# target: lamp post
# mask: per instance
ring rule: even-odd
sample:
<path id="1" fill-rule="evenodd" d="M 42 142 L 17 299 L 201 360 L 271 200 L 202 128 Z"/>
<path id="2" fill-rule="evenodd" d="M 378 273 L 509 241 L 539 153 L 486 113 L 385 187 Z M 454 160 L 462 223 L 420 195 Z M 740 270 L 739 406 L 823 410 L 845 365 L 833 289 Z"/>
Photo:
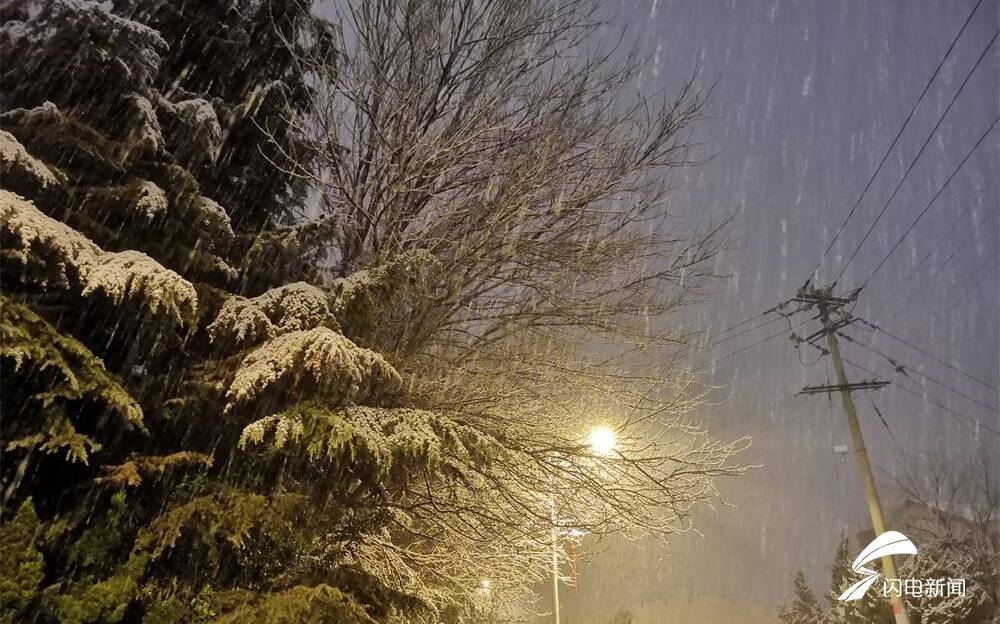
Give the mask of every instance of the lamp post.
<path id="1" fill-rule="evenodd" d="M 485 599 L 489 604 L 489 619 L 494 622 L 498 620 L 495 596 L 491 590 L 492 588 L 492 581 L 488 578 L 483 578 L 479 584 L 479 590 Z"/>
<path id="2" fill-rule="evenodd" d="M 559 545 L 555 498 L 553 494 L 550 498 L 550 504 L 552 524 L 552 557 L 551 561 L 553 610 L 553 624 L 560 624 L 559 581 L 558 549 Z M 605 426 L 597 426 L 592 429 L 589 438 L 590 447 L 593 454 L 602 457 L 608 457 L 613 453 L 617 444 L 617 436 L 613 430 Z"/>
<path id="3" fill-rule="evenodd" d="M 558 550 L 557 552 L 558 543 L 557 520 L 555 509 L 554 495 L 550 500 L 551 504 L 552 527 L 551 531 L 552 547 L 552 555 L 551 559 L 552 571 L 553 618 L 554 624 L 560 624 L 559 584 Z"/>

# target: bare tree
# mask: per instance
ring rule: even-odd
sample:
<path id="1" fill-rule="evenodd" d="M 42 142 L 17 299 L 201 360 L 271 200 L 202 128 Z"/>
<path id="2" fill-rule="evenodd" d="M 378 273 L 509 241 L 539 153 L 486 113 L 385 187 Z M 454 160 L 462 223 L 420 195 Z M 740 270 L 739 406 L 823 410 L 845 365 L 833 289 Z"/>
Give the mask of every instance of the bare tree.
<path id="1" fill-rule="evenodd" d="M 932 543 L 964 563 L 968 569 L 963 571 L 981 590 L 994 610 L 999 606 L 998 593 L 1000 586 L 1000 490 L 997 481 L 997 465 L 984 451 L 960 465 L 946 461 L 943 457 L 933 456 L 910 468 L 904 476 L 895 478 L 897 484 L 908 498 L 926 510 L 926 516 L 912 519 L 906 528 L 914 534 L 914 538 Z"/>
<path id="2" fill-rule="evenodd" d="M 444 479 L 439 474 L 423 474 L 406 487 L 392 492 L 389 501 L 397 519 L 384 533 L 366 541 L 359 555 L 363 567 L 382 579 L 403 583 L 397 589 L 451 598 L 463 597 L 472 605 L 512 615 L 531 602 L 533 585 L 549 574 L 553 549 L 564 558 L 563 544 L 572 535 L 667 536 L 692 529 L 691 509 L 716 497 L 715 479 L 744 472 L 733 460 L 749 441 L 716 442 L 698 425 L 690 411 L 700 402 L 686 386 L 664 395 L 669 384 L 661 380 L 588 376 L 564 366 L 555 352 L 536 359 L 510 363 L 503 370 L 489 361 L 481 371 L 478 363 L 417 376 L 412 396 L 469 424 L 487 441 L 474 446 L 488 449 L 489 460 L 475 467 L 449 466 Z M 618 439 L 613 449 L 604 452 L 591 446 L 589 436 L 595 425 L 608 427 Z M 482 580 L 489 580 L 489 592 L 482 591 Z"/>
<path id="3" fill-rule="evenodd" d="M 298 229 L 327 247 L 331 291 L 344 333 L 356 342 L 386 353 L 405 377 L 405 405 L 447 415 L 469 431 L 461 448 L 482 450 L 486 461 L 448 463 L 385 495 L 392 519 L 383 532 L 369 534 L 354 554 L 358 565 L 391 586 L 440 607 L 510 614 L 530 599 L 532 584 L 546 574 L 546 561 L 570 532 L 663 535 L 690 529 L 690 508 L 716 496 L 715 478 L 743 473 L 731 460 L 749 441 L 715 442 L 692 414 L 706 392 L 691 372 L 658 365 L 622 365 L 616 354 L 686 341 L 667 315 L 707 293 L 716 257 L 726 244 L 725 223 L 690 224 L 668 212 L 672 173 L 694 163 L 692 127 L 700 118 L 707 93 L 689 79 L 672 95 L 641 96 L 634 87 L 642 62 L 634 52 L 596 44 L 606 33 L 597 5 L 582 1 L 439 1 L 371 0 L 332 8 L 341 30 L 336 60 L 300 58 L 307 73 L 320 77 L 309 96 L 311 117 L 298 130 L 312 137 L 310 159 L 276 163 L 313 183 L 318 216 Z M 586 439 L 596 424 L 614 431 L 615 449 L 597 454 Z"/>
<path id="4" fill-rule="evenodd" d="M 311 135 L 319 167 L 296 169 L 314 181 L 335 277 L 341 277 L 416 255 L 422 258 L 418 295 L 385 303 L 368 341 L 394 351 L 412 353 L 433 344 L 491 344 L 518 332 L 574 329 L 646 342 L 669 334 L 651 329 L 647 321 L 690 300 L 704 290 L 713 259 L 724 243 L 722 224 L 706 224 L 702 231 L 684 231 L 667 211 L 671 170 L 692 163 L 690 130 L 701 116 L 706 94 L 690 79 L 672 96 L 637 96 L 634 86 L 641 63 L 634 53 L 593 44 L 605 35 L 595 7 L 583 1 L 460 2 L 380 0 L 335 7 L 342 52 L 332 72 L 326 59 L 314 63 L 313 73 L 336 76 L 318 85 L 312 101 L 313 116 L 302 131 Z"/>

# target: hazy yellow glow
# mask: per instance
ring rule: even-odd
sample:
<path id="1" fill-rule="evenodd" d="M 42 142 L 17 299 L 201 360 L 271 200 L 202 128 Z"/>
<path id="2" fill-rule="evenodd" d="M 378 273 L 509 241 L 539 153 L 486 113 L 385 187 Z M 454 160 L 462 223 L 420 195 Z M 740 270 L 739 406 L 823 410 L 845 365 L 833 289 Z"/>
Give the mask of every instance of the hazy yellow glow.
<path id="1" fill-rule="evenodd" d="M 590 444 L 594 453 L 600 455 L 609 455 L 614 449 L 617 442 L 615 434 L 610 428 L 600 426 L 593 429 L 590 436 Z"/>

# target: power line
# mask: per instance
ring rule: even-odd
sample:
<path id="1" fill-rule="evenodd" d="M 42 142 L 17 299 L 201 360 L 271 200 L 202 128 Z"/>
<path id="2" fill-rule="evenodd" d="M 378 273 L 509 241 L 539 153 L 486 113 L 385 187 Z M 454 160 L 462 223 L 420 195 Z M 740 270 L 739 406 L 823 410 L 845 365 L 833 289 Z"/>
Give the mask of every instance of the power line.
<path id="1" fill-rule="evenodd" d="M 991 188 L 998 178 L 994 175 L 990 181 L 975 193 L 976 197 L 967 202 L 946 232 L 940 235 L 940 240 L 948 239 L 967 214 L 969 214 L 972 208 L 976 204 L 976 200 L 984 197 L 987 190 Z M 918 265 L 914 270 L 919 271 L 927 260 L 934 254 L 934 249 L 927 252 Z"/>
<path id="2" fill-rule="evenodd" d="M 874 323 L 860 317 L 855 317 L 863 323 L 877 332 L 881 333 L 894 340 L 948 368 L 983 386 L 996 392 L 998 387 L 990 383 L 968 373 L 954 365 L 918 346 L 907 340 L 902 338 Z"/>
<path id="3" fill-rule="evenodd" d="M 738 323 L 729 326 L 719 331 L 717 336 L 738 328 L 743 326 L 753 321 L 763 317 L 776 310 L 778 307 L 772 307 L 758 314 Z"/>
<path id="4" fill-rule="evenodd" d="M 883 358 L 893 367 L 894 371 L 906 377 L 912 372 L 918 376 L 990 411 L 993 413 L 997 413 L 997 407 L 993 405 L 986 403 L 926 374 L 914 367 L 904 363 L 898 358 L 891 356 L 869 344 L 848 335 L 840 334 L 847 340 Z"/>
<path id="5" fill-rule="evenodd" d="M 997 31 L 983 50 L 976 62 L 966 75 L 945 109 L 938 118 L 936 122 L 891 194 L 882 206 L 876 217 L 834 280 L 834 285 L 839 281 L 864 244 L 867 240 L 918 161 L 961 93 L 976 70 L 980 66 L 988 51 L 996 40 L 1000 32 Z"/>
<path id="6" fill-rule="evenodd" d="M 970 231 L 953 246 L 951 251 L 944 261 L 933 266 L 928 274 L 927 279 L 935 277 L 939 272 L 944 270 L 965 246 L 966 241 L 974 235 L 984 223 L 994 216 L 1000 208 L 999 202 L 977 222 Z M 905 308 L 922 291 L 918 288 L 888 316 L 894 316 L 896 312 Z M 955 227 L 968 211 L 972 205 L 971 201 L 959 218 L 953 224 L 946 233 L 941 236 L 942 239 L 948 238 Z M 919 272 L 923 265 L 935 252 L 933 250 L 928 252 L 913 271 L 915 273 Z"/>
<path id="7" fill-rule="evenodd" d="M 872 271 L 862 284 L 862 289 L 869 283 L 910 233 L 928 212 L 934 203 L 947 187 L 972 155 L 979 147 L 1000 121 L 1000 117 L 996 117 L 991 124 L 982 134 L 975 144 L 966 154 L 934 195 L 885 256 Z M 998 35 L 993 35 L 995 40 Z"/>
<path id="8" fill-rule="evenodd" d="M 940 403 L 931 399 L 919 392 L 915 391 L 900 383 L 896 383 L 895 386 L 907 393 L 912 395 L 924 402 L 943 410 L 950 415 L 953 419 L 960 418 L 972 424 L 976 427 L 982 428 L 995 434 L 1000 435 L 1000 430 L 991 427 L 982 423 L 977 419 L 972 418 L 960 412 L 955 411 Z M 844 361 L 856 369 L 861 370 L 874 375 L 879 375 L 879 373 L 843 357 Z M 975 430 L 970 430 L 966 427 L 971 433 L 976 434 Z M 955 420 L 964 426 L 965 424 Z"/>
<path id="9" fill-rule="evenodd" d="M 927 280 L 933 278 L 946 268 L 961 250 L 965 248 L 966 239 L 970 238 L 984 223 L 997 213 L 1000 204 L 996 204 L 974 227 L 972 231 L 960 240 L 953 248 L 951 252 L 943 262 L 933 267 L 927 275 Z M 900 311 L 907 308 L 916 297 L 924 292 L 923 288 L 917 288 L 898 306 L 887 316 L 893 317 Z M 923 261 L 912 272 L 918 273 Z M 925 261 L 933 252 L 929 252 L 924 259 Z M 926 279 L 923 285 L 926 286 Z"/>
<path id="10" fill-rule="evenodd" d="M 975 14 L 983 0 L 978 1 L 947 49 L 916 100 L 880 161 L 846 216 L 836 231 L 810 275 L 815 275 L 819 268 L 850 220 L 887 160 L 918 107 L 923 100 L 932 84 Z"/>
<path id="11" fill-rule="evenodd" d="M 762 339 L 760 339 L 742 348 L 715 359 L 715 362 L 719 362 L 739 354 L 776 337 L 784 335 L 789 331 L 805 324 L 814 319 L 808 318 L 792 326 L 787 329 L 783 329 L 779 332 L 769 335 Z"/>
<path id="12" fill-rule="evenodd" d="M 789 313 L 780 312 L 784 307 L 790 303 L 790 300 L 779 303 L 773 307 L 766 310 L 755 316 L 721 330 L 717 336 L 732 330 L 743 326 L 753 321 L 773 313 L 779 314 L 765 322 L 746 329 L 730 336 L 712 341 L 706 348 L 713 347 L 766 326 L 795 314 L 800 310 L 796 309 Z"/>
<path id="13" fill-rule="evenodd" d="M 776 316 L 762 323 L 751 327 L 747 329 L 722 339 L 715 341 L 712 346 L 717 346 L 727 341 L 738 337 L 755 330 L 765 327 L 783 319 L 783 316 Z"/>
<path id="14" fill-rule="evenodd" d="M 873 398 L 871 399 L 871 405 L 879 419 L 882 423 L 890 438 L 896 448 L 897 452 L 904 456 L 908 456 L 906 452 L 895 435 L 881 411 L 876 404 Z"/>
<path id="15" fill-rule="evenodd" d="M 998 249 L 982 264 L 980 269 L 965 283 L 965 287 L 954 297 L 947 301 L 953 310 L 955 304 L 961 301 L 972 291 L 978 287 L 981 279 L 987 275 L 1000 268 L 1000 264 L 995 261 L 1000 253 L 1000 249 Z M 945 310 L 940 310 L 930 317 L 931 322 L 938 318 Z"/>
<path id="16" fill-rule="evenodd" d="M 778 310 L 786 304 L 782 303 L 777 306 L 768 309 L 744 320 L 729 326 L 719 331 L 716 338 L 702 348 L 707 349 L 772 323 L 782 317 L 776 317 L 766 322 L 733 335 L 722 339 L 718 339 L 719 336 L 766 316 Z M 602 366 L 636 352 L 642 350 L 648 346 L 640 344 L 626 351 L 611 356 L 594 366 Z M 694 343 L 687 343 L 677 352 L 669 356 L 675 360 L 687 354 L 698 345 Z"/>
<path id="17" fill-rule="evenodd" d="M 747 329 L 734 335 L 714 342 L 708 346 L 713 346 L 766 326 L 778 320 L 786 320 L 805 308 L 800 307 L 788 313 L 778 312 L 790 302 L 786 301 L 756 316 L 729 327 L 722 331 L 727 331 L 746 324 L 755 319 L 775 311 L 780 315 L 766 322 Z M 713 358 L 710 365 L 701 368 L 695 373 L 702 373 L 713 369 L 718 363 L 747 351 L 776 337 L 784 335 L 785 333 L 803 325 L 813 319 L 808 318 L 794 325 L 789 321 L 789 328 L 769 335 L 750 344 L 718 358 Z M 688 349 L 694 346 L 689 344 Z"/>
<path id="18" fill-rule="evenodd" d="M 930 272 L 932 277 L 938 270 L 944 269 L 964 246 L 965 239 L 963 239 L 953 250 L 941 265 L 940 265 Z M 997 214 L 998 209 L 1000 209 L 1000 203 L 994 205 L 992 209 L 982 218 L 975 225 L 969 236 L 975 233 L 984 223 Z"/>
<path id="19" fill-rule="evenodd" d="M 790 312 L 780 312 L 791 300 L 782 302 L 765 312 L 760 316 L 775 312 L 779 315 L 766 322 L 747 329 L 734 335 L 713 343 L 714 346 L 731 339 L 771 324 L 779 320 L 784 320 L 790 324 L 788 328 L 767 336 L 735 351 L 729 353 L 719 358 L 714 358 L 710 366 L 702 368 L 699 372 L 710 370 L 720 362 L 747 351 L 776 337 L 781 336 L 806 323 L 811 319 L 806 319 L 794 325 L 787 319 L 804 310 L 805 306 L 800 306 Z M 740 324 L 745 324 L 751 319 Z"/>

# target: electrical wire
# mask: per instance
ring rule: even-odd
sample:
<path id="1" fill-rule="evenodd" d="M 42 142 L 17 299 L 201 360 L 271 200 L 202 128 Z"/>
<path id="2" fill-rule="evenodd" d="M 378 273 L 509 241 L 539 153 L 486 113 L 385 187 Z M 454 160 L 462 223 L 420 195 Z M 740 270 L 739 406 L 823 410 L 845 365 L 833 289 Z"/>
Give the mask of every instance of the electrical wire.
<path id="1" fill-rule="evenodd" d="M 939 116 L 936 122 L 891 194 L 882 206 L 872 223 L 834 280 L 834 285 L 840 280 L 865 243 L 893 200 L 941 125 L 976 70 L 981 64 L 987 53 L 1000 34 L 1000 31 L 996 31 L 990 41 L 981 53 L 976 62 L 966 75 L 945 109 Z"/>
<path id="2" fill-rule="evenodd" d="M 880 160 L 876 168 L 833 236 L 810 275 L 814 276 L 859 206 L 863 198 L 872 185 L 917 109 L 923 100 L 940 71 L 979 8 L 983 0 L 979 0 L 971 11 L 934 70 L 920 94 L 907 115 L 892 141 Z"/>
<path id="3" fill-rule="evenodd" d="M 900 237 L 862 283 L 862 290 L 870 282 L 921 220 L 928 213 L 930 209 L 972 155 L 979 147 L 1000 121 L 999 115 L 982 134 L 975 144 L 966 154 L 942 185 Z"/>
<path id="4" fill-rule="evenodd" d="M 975 224 L 973 229 L 967 237 L 959 242 L 949 255 L 944 262 L 931 271 L 930 277 L 933 277 L 939 270 L 946 268 L 964 246 L 965 240 L 970 237 L 991 218 L 998 213 L 998 209 L 1000 209 L 1000 203 L 994 205 L 992 209 L 982 218 Z"/>
<path id="5" fill-rule="evenodd" d="M 737 323 L 729 326 L 719 331 L 716 337 L 743 326 L 767 315 L 779 309 L 786 304 L 782 303 Z M 637 345 L 626 351 L 611 356 L 595 365 L 596 366 L 602 366 L 638 351 L 645 349 L 649 345 Z M 765 326 L 781 317 L 777 317 L 770 321 L 723 339 L 717 339 L 712 341 L 703 347 L 705 349 L 711 348 L 721 343 L 744 334 L 757 328 Z M 676 359 L 682 357 L 697 346 L 693 343 L 688 343 L 671 356 Z"/>
<path id="6" fill-rule="evenodd" d="M 950 254 L 946 257 L 944 261 L 934 266 L 929 272 L 926 279 L 923 284 L 926 288 L 927 280 L 935 277 L 949 265 L 962 249 L 966 248 L 967 239 L 974 235 L 982 225 L 996 214 L 1000 208 L 1000 203 L 998 203 L 983 217 L 974 225 L 973 229 L 954 246 Z M 890 313 L 886 316 L 893 317 L 902 310 L 906 309 L 913 300 L 919 295 L 926 291 L 922 288 L 918 288 Z M 917 267 L 913 269 L 913 273 L 918 273 L 924 262 L 934 253 L 929 252 Z M 947 237 L 946 233 L 943 237 Z"/>
<path id="7" fill-rule="evenodd" d="M 745 330 L 714 342 L 712 346 L 717 346 L 730 340 L 746 334 L 752 331 L 765 327 L 783 319 L 783 316 L 776 316 L 760 324 L 756 325 Z"/>
<path id="8" fill-rule="evenodd" d="M 985 191 L 991 188 L 998 178 L 994 175 L 989 182 L 978 190 L 975 194 L 976 196 L 965 204 L 959 214 L 954 220 L 948 230 L 940 235 L 939 240 L 944 240 L 948 239 L 967 214 L 971 212 L 972 207 L 976 204 L 975 200 L 985 197 Z M 917 266 L 913 271 L 919 271 L 923 266 L 934 254 L 934 250 L 931 250 L 926 253 Z"/>
<path id="9" fill-rule="evenodd" d="M 998 410 L 996 406 L 986 403 L 943 382 L 924 373 L 915 367 L 901 361 L 899 358 L 891 356 L 873 346 L 855 338 L 845 334 L 839 334 L 845 339 L 885 359 L 893 368 L 895 372 L 909 378 L 909 373 L 912 373 L 961 397 L 975 404 L 988 410 L 992 413 L 997 413 Z"/>
<path id="10" fill-rule="evenodd" d="M 788 330 L 783 328 L 781 331 L 771 334 L 748 345 L 714 360 L 717 363 L 744 352 L 758 345 L 768 341 L 776 337 L 784 335 Z M 790 327 L 790 329 L 794 329 L 803 325 L 814 319 L 808 318 Z"/>
<path id="11" fill-rule="evenodd" d="M 919 392 L 915 391 L 900 383 L 896 383 L 894 386 L 918 398 L 922 401 L 943 410 L 950 415 L 953 419 L 958 418 L 962 419 L 975 426 L 1000 436 L 1000 430 L 994 428 L 964 414 L 951 409 L 946 406 L 927 397 Z M 868 368 L 858 364 L 842 356 L 843 361 L 856 369 L 875 375 L 880 374 Z M 956 420 L 960 424 L 976 436 L 976 431 L 968 428 L 966 424 Z"/>
<path id="12" fill-rule="evenodd" d="M 715 340 L 706 348 L 714 347 L 733 339 L 769 325 L 793 315 L 802 309 L 800 308 L 788 313 L 779 312 L 791 301 L 788 300 L 766 310 L 754 317 L 752 317 L 739 323 L 728 327 L 718 333 L 722 334 L 747 324 L 752 321 L 773 313 L 779 314 L 778 315 L 764 322 L 727 337 Z"/>
<path id="13" fill-rule="evenodd" d="M 894 340 L 948 368 L 985 387 L 995 392 L 998 390 L 996 386 L 967 372 L 905 339 L 898 336 L 879 325 L 860 317 L 855 317 L 861 322 L 871 328 L 875 331 L 881 333 Z"/>
<path id="14" fill-rule="evenodd" d="M 875 403 L 874 398 L 870 398 L 871 404 L 876 414 L 883 425 L 896 449 L 901 455 L 906 456 L 905 451 L 881 411 Z"/>
<path id="15" fill-rule="evenodd" d="M 1000 268 L 1000 263 L 995 261 L 1000 254 L 1000 250 L 996 250 L 992 255 L 973 276 L 966 282 L 966 286 L 955 296 L 948 300 L 949 308 L 939 310 L 930 317 L 929 322 L 934 321 L 945 312 L 954 309 L 955 305 L 964 300 L 967 295 L 979 288 L 980 280 L 994 271 Z"/>

